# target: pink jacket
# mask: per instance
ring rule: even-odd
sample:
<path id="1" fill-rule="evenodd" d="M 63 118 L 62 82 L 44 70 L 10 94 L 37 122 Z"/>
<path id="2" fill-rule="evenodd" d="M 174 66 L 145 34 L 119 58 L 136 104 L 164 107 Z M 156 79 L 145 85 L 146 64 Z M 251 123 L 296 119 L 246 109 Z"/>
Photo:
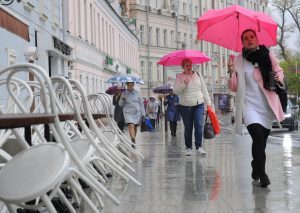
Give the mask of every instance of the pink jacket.
<path id="1" fill-rule="evenodd" d="M 236 101 L 237 106 L 242 106 L 245 97 L 244 92 L 242 92 L 243 94 L 238 95 L 239 91 L 239 90 L 244 91 L 245 91 L 245 81 L 241 78 L 245 77 L 243 70 L 243 60 L 244 60 L 241 54 L 240 55 L 236 57 L 234 62 L 235 68 L 235 69 L 232 75 L 231 79 L 228 80 L 228 86 L 231 91 L 236 92 L 237 92 L 237 96 Z M 284 120 L 284 115 L 280 101 L 278 95 L 273 91 L 266 90 L 263 86 L 263 81 L 261 73 L 259 69 L 259 68 L 254 67 L 253 77 L 257 82 L 259 86 L 262 90 L 267 99 L 269 105 L 276 117 L 279 122 L 283 120 Z M 272 62 L 273 71 L 278 74 L 279 74 L 280 79 L 283 80 L 284 76 L 283 71 L 274 55 L 270 53 L 270 57 Z M 236 116 L 241 118 L 241 110 L 235 110 L 237 111 L 235 112 L 240 114 L 236 114 Z"/>

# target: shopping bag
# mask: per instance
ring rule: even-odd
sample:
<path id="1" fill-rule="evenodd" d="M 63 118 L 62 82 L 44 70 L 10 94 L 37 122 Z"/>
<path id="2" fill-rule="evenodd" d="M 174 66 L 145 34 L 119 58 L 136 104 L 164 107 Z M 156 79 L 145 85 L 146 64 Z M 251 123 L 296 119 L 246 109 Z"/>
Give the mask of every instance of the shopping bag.
<path id="1" fill-rule="evenodd" d="M 147 116 L 145 119 L 146 126 L 147 124 L 148 131 L 152 130 L 153 128 L 153 126 L 152 126 L 149 118 Z"/>
<path id="2" fill-rule="evenodd" d="M 218 118 L 216 114 L 212 108 L 208 107 L 207 110 L 208 115 L 211 121 L 212 126 L 215 134 L 219 134 L 221 129 L 220 126 L 220 124 Z"/>

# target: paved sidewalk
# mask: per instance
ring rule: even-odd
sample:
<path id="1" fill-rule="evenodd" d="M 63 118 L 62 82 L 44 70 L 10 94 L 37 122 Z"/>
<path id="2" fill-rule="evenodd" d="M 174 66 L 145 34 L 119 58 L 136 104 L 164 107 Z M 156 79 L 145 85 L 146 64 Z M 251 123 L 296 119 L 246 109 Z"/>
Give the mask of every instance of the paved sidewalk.
<path id="1" fill-rule="evenodd" d="M 123 180 L 114 180 L 110 190 L 117 195 L 121 202 L 121 206 L 116 206 L 109 201 L 105 199 L 105 208 L 100 212 L 107 213 L 181 213 L 206 212 L 211 213 L 233 213 L 237 212 L 246 213 L 270 212 L 274 213 L 293 212 L 300 212 L 300 149 L 292 147 L 289 141 L 282 141 L 282 145 L 269 139 L 267 147 L 267 172 L 272 184 L 267 188 L 260 188 L 258 183 L 251 180 L 251 140 L 249 135 L 234 137 L 229 117 L 220 116 L 223 124 L 221 133 L 215 140 L 205 140 L 204 144 L 207 154 L 205 158 L 198 155 L 186 156 L 183 135 L 183 126 L 180 122 L 177 138 L 171 138 L 169 133 L 162 131 L 162 127 L 156 132 L 139 133 L 137 140 L 137 149 L 145 156 L 144 160 L 137 159 L 133 165 L 136 170 L 135 176 L 142 184 L 141 188 L 131 183 L 126 184 Z M 83 212 L 90 212 L 86 208 Z"/>

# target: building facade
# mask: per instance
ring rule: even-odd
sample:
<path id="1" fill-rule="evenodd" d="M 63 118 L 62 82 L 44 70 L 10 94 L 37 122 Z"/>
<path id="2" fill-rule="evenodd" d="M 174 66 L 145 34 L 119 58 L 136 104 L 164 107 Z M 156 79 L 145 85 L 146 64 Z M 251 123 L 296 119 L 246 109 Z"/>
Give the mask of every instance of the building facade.
<path id="1" fill-rule="evenodd" d="M 0 6 L 1 19 L 0 22 L 0 35 L 1 39 L 0 46 L 0 68 L 17 63 L 22 63 L 29 61 L 39 65 L 45 69 L 49 74 L 49 76 L 58 75 L 66 76 L 67 63 L 72 57 L 72 49 L 63 41 L 63 37 L 61 9 L 61 0 L 45 1 L 35 1 L 23 0 L 21 1 L 6 1 L 11 3 L 6 5 L 3 0 Z"/>
<path id="2" fill-rule="evenodd" d="M 109 86 L 106 82 L 110 77 L 117 75 L 125 75 L 127 74 L 139 76 L 139 62 L 138 39 L 131 29 L 127 25 L 120 16 L 122 10 L 117 1 L 91 0 L 66 0 L 64 4 L 64 28 L 66 32 L 65 37 L 68 44 L 74 49 L 73 54 L 73 60 L 69 62 L 68 73 L 70 78 L 79 80 L 85 88 L 87 93 L 102 92 Z"/>
<path id="3" fill-rule="evenodd" d="M 153 1 L 147 0 L 128 0 L 130 4 L 129 18 L 136 19 L 136 32 L 139 39 L 140 57 L 140 64 L 141 76 L 147 83 L 142 89 L 142 93 L 143 97 L 149 97 L 152 92 L 152 88 L 156 86 L 168 83 L 173 84 L 177 73 L 182 71 L 181 67 L 163 67 L 157 64 L 158 60 L 164 55 L 176 50 L 185 49 L 197 49 L 203 52 L 207 55 L 212 58 L 213 61 L 194 67 L 196 70 L 202 73 L 214 102 L 217 110 L 218 106 L 219 98 L 230 94 L 227 88 L 227 61 L 228 55 L 232 53 L 225 48 L 203 41 L 196 40 L 197 32 L 196 22 L 199 17 L 208 10 L 223 8 L 234 4 L 238 4 L 249 9 L 266 12 L 267 1 L 249 0 L 194 0 L 157 0 Z"/>
<path id="4" fill-rule="evenodd" d="M 63 76 L 67 76 L 67 67 L 68 63 L 72 58 L 72 49 L 65 43 L 63 38 L 61 0 L 45 1 L 31 1 L 27 0 L 15 1 L 12 0 L 8 1 L 0 1 L 0 36 L 1 40 L 0 45 L 0 69 L 15 64 L 29 62 L 37 64 L 42 67 L 49 76 L 53 76 L 58 75 Z M 1 100 L 5 101 L 8 97 L 7 94 L 1 94 L 0 101 L 1 106 Z M 25 80 L 31 77 L 29 76 L 24 76 Z"/>

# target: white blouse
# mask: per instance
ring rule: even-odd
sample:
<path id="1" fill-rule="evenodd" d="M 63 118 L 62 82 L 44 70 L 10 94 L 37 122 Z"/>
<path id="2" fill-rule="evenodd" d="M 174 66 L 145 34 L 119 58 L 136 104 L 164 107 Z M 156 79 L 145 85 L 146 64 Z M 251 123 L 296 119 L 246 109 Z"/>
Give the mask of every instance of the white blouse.
<path id="1" fill-rule="evenodd" d="M 269 105 L 265 96 L 260 88 L 258 84 L 255 80 L 253 76 L 253 67 L 252 63 L 248 62 L 245 62 L 245 95 L 243 112 L 244 121 L 246 126 L 247 126 L 254 123 L 258 123 L 265 127 L 265 128 L 270 129 L 272 128 L 272 123 L 275 118 L 275 116 Z"/>

